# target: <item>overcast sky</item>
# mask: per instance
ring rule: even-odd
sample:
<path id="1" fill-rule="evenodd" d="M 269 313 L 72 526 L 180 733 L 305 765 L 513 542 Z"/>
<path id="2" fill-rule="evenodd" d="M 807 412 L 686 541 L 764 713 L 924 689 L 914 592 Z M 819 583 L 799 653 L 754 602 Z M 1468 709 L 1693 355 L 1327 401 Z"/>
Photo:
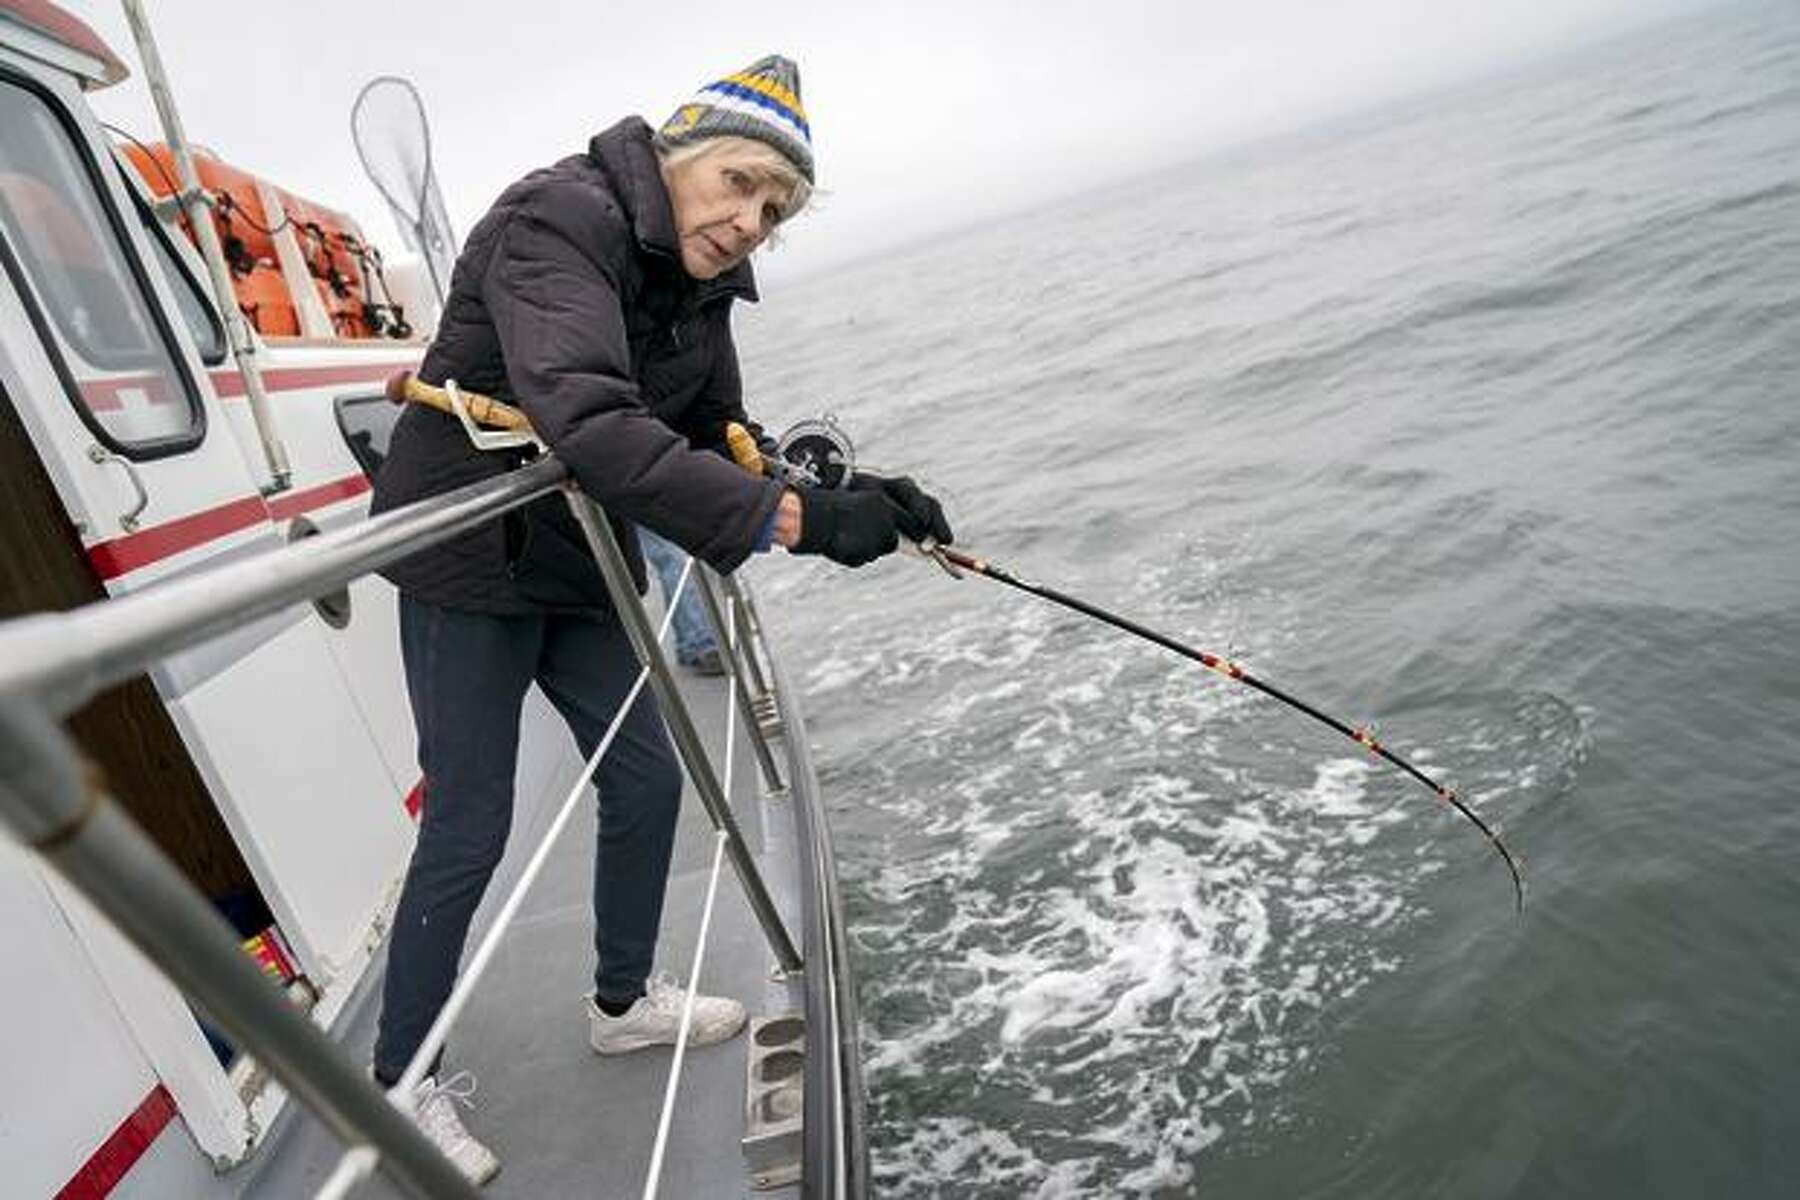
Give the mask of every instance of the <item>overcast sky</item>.
<path id="1" fill-rule="evenodd" d="M 461 5 L 423 0 L 314 0 L 306 4 L 221 5 L 211 0 L 150 0 L 151 18 L 189 136 L 299 194 L 354 214 L 378 243 L 398 248 L 385 207 L 362 174 L 348 130 L 349 107 L 362 83 L 378 74 L 405 74 L 419 87 L 429 112 L 446 204 L 461 236 L 511 178 L 583 147 L 589 134 L 632 112 L 657 122 L 701 85 L 772 51 L 798 60 L 826 199 L 760 267 L 767 278 L 799 273 L 1200 155 L 1207 150 L 1481 74 L 1701 6 L 1709 0 L 1049 0 L 1014 4 L 929 0 L 900 3 L 640 3 L 546 0 Z M 134 78 L 94 97 L 102 116 L 148 139 L 160 136 L 119 5 L 111 0 L 65 0 L 133 66 Z"/>

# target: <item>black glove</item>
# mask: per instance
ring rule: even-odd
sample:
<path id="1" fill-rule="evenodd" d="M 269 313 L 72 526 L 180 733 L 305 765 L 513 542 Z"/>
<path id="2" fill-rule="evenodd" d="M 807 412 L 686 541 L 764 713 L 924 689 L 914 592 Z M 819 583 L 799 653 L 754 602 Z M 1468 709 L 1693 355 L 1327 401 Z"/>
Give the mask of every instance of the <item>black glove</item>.
<path id="1" fill-rule="evenodd" d="M 865 491 L 798 488 L 802 506 L 800 538 L 791 551 L 797 554 L 820 554 L 844 566 L 859 567 L 894 551 L 898 546 L 897 513 L 880 491 Z"/>
<path id="2" fill-rule="evenodd" d="M 939 544 L 953 543 L 953 535 L 942 508 L 938 501 L 923 491 L 907 476 L 886 477 L 858 472 L 852 476 L 849 487 L 852 492 L 873 492 L 885 497 L 893 511 L 898 532 L 910 541 L 920 542 L 929 537 Z"/>

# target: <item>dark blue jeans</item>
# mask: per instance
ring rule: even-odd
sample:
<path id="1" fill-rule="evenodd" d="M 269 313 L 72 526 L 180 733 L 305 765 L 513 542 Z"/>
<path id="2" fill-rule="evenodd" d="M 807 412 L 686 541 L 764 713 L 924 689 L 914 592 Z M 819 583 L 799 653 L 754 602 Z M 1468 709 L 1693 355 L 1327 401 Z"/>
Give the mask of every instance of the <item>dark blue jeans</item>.
<path id="1" fill-rule="evenodd" d="M 674 608 L 673 624 L 678 661 L 690 665 L 707 652 L 717 649 L 717 640 L 699 594 L 700 583 L 697 578 L 690 578 Z M 640 528 L 638 532 L 639 544 L 645 558 L 658 577 L 666 604 L 674 596 L 688 555 L 682 549 L 651 531 Z"/>
<path id="2" fill-rule="evenodd" d="M 375 1055 L 376 1073 L 389 1082 L 401 1075 L 452 989 L 471 918 L 503 853 L 511 822 L 521 708 L 528 687 L 535 681 L 567 723 L 584 758 L 593 751 L 636 677 L 639 665 L 618 622 L 571 616 L 498 616 L 442 609 L 402 595 L 399 603 L 402 651 L 426 788 L 420 829 L 391 932 Z M 641 992 L 652 965 L 682 788 L 682 775 L 653 695 L 646 688 L 637 698 L 594 778 L 600 800 L 594 886 L 596 993 L 607 1000 L 628 1000 Z"/>

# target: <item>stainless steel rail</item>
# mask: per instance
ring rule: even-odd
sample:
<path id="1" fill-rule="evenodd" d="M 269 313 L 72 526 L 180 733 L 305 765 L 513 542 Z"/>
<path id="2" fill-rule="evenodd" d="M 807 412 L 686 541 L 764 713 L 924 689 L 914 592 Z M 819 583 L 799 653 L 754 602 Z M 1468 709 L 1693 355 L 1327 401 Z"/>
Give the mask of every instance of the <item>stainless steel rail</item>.
<path id="1" fill-rule="evenodd" d="M 739 627 L 738 636 L 743 649 L 743 665 L 747 668 L 750 687 L 758 701 L 773 701 L 773 691 L 756 652 L 757 647 L 767 648 L 769 644 L 751 593 L 733 577 L 719 577 L 719 583 L 726 594 L 737 601 L 735 619 Z"/>
<path id="2" fill-rule="evenodd" d="M 330 592 L 390 561 L 443 541 L 546 493 L 568 478 L 565 466 L 547 457 L 499 479 L 471 485 L 347 528 L 76 610 L 23 617 L 0 625 L 0 695 L 31 694 L 55 716 L 65 715 L 105 688 L 140 674 L 157 661 L 293 605 Z"/>
<path id="3" fill-rule="evenodd" d="M 740 641 L 736 616 L 741 604 L 721 604 L 719 578 L 709 569 L 700 564 L 698 572 L 698 591 L 715 632 L 717 643 L 729 664 L 733 680 L 733 700 L 751 736 L 751 744 L 763 776 L 765 786 L 772 792 L 781 791 L 784 785 L 767 738 L 761 735 L 755 691 L 760 692 L 760 670 L 754 667 L 756 653 L 745 638 Z"/>
<path id="4" fill-rule="evenodd" d="M 729 804 L 724 795 L 696 727 L 683 702 L 671 668 L 640 602 L 622 549 L 598 505 L 571 483 L 564 488 L 568 505 L 582 529 L 614 601 L 615 610 L 641 662 L 649 669 L 651 682 L 677 750 L 716 829 L 728 835 L 727 855 L 783 971 L 799 970 L 802 961 L 744 841 Z"/>
<path id="5" fill-rule="evenodd" d="M 835 871 L 835 854 L 807 747 L 805 720 L 796 705 L 783 713 L 793 805 L 802 853 L 811 857 L 803 866 L 801 905 L 807 969 L 804 978 L 804 1008 L 809 1044 L 803 1065 L 802 1200 L 863 1200 L 870 1187 L 864 1087 L 858 1038 L 859 1025 L 842 898 Z M 789 692 L 780 663 L 771 655 L 769 663 L 777 695 Z"/>
<path id="6" fill-rule="evenodd" d="M 56 722 L 102 689 L 140 674 L 162 658 L 339 587 L 381 566 L 462 533 L 562 486 L 595 551 L 613 603 L 649 674 L 679 748 L 781 966 L 798 971 L 802 961 L 746 848 L 637 595 L 621 550 L 599 508 L 574 488 L 564 465 L 547 456 L 496 480 L 484 481 L 332 533 L 69 612 L 35 615 L 0 624 L 0 821 L 79 889 L 188 996 L 350 1146 L 369 1148 L 380 1171 L 408 1196 L 474 1198 L 478 1193 L 325 1034 L 295 1009 L 240 950 L 232 930 L 144 833 L 84 774 L 77 752 Z"/>

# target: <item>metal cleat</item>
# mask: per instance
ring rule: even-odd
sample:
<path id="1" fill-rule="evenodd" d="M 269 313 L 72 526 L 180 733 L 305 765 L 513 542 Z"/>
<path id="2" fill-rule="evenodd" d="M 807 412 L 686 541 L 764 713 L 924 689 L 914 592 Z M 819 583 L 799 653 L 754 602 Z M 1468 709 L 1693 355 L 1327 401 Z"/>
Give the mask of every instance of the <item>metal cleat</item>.
<path id="1" fill-rule="evenodd" d="M 773 739 L 783 736 L 784 724 L 776 698 L 771 694 L 765 694 L 752 699 L 752 708 L 756 715 L 758 727 L 765 739 Z"/>
<path id="2" fill-rule="evenodd" d="M 798 1013 L 753 1019 L 750 1028 L 746 1099 L 746 1130 L 742 1143 L 754 1190 L 769 1190 L 799 1183 L 801 1174 L 805 1021 Z"/>

